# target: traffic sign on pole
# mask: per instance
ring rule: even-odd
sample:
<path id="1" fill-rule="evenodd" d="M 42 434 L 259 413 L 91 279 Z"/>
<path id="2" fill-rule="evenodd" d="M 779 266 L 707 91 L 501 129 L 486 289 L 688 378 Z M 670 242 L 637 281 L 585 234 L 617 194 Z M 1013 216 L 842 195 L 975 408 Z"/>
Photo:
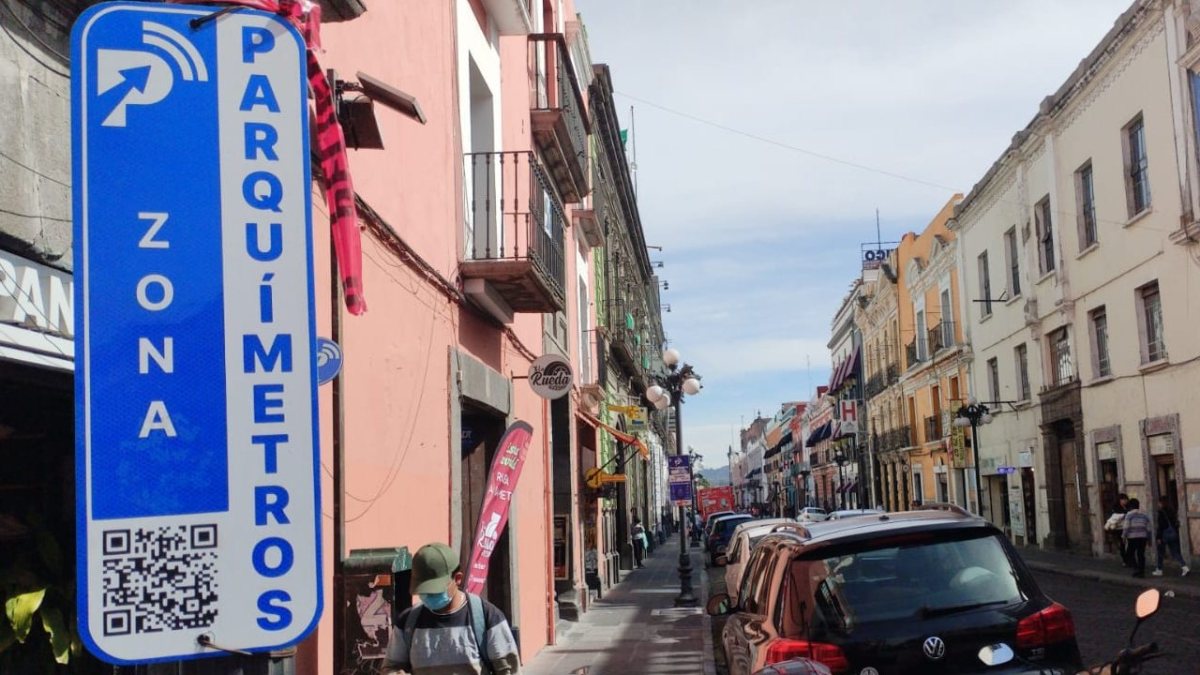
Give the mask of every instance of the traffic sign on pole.
<path id="1" fill-rule="evenodd" d="M 135 663 L 221 655 L 228 650 L 263 651 L 296 643 L 314 628 L 321 611 L 319 459 L 305 42 L 286 19 L 247 9 L 214 17 L 214 7 L 121 2 L 96 5 L 80 16 L 71 35 L 77 355 L 76 369 L 78 586 L 80 634 L 90 651 L 113 663 Z"/>

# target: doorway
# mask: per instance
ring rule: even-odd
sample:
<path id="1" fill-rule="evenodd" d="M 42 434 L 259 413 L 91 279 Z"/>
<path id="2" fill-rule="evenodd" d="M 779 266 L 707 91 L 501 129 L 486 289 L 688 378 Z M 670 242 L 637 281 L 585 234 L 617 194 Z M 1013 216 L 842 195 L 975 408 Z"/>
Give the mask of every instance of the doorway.
<path id="1" fill-rule="evenodd" d="M 1117 459 L 1099 460 L 1099 494 L 1101 509 L 1101 517 L 1105 518 L 1114 513 L 1117 503 L 1117 497 L 1119 491 Z M 1119 537 L 1111 536 L 1104 536 L 1103 541 L 1103 550 L 1107 553 L 1115 553 L 1115 543 Z"/>
<path id="2" fill-rule="evenodd" d="M 461 467 L 462 519 L 460 550 L 461 561 L 465 564 L 472 550 L 487 487 L 489 468 L 506 427 L 505 418 L 479 408 L 464 405 L 461 417 L 462 449 Z M 511 563 L 510 534 L 515 521 L 511 520 L 499 538 L 491 556 L 487 581 L 481 595 L 499 608 L 506 616 L 513 617 L 514 608 L 510 570 Z"/>
<path id="3" fill-rule="evenodd" d="M 1173 456 L 1164 456 L 1160 455 L 1154 457 L 1156 489 L 1158 497 L 1165 497 L 1170 508 L 1175 513 L 1179 513 L 1176 470 Z M 1148 512 L 1158 509 L 1156 500 L 1154 503 L 1143 505 L 1144 510 Z"/>
<path id="4" fill-rule="evenodd" d="M 1021 469 L 1021 487 L 1023 500 L 1024 518 L 1024 524 L 1026 535 L 1025 543 L 1036 546 L 1038 541 L 1037 528 L 1037 514 L 1036 510 L 1034 473 L 1032 468 L 1025 467 Z"/>

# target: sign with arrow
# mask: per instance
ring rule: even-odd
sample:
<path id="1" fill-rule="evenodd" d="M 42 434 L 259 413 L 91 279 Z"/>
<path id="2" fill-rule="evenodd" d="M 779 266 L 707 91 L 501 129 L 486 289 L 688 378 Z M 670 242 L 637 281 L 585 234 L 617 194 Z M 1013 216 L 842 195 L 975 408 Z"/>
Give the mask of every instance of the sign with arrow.
<path id="1" fill-rule="evenodd" d="M 287 19 L 247 9 L 214 18 L 214 7 L 113 1 L 92 6 L 76 21 L 71 39 L 75 251 L 78 618 L 80 636 L 89 650 L 107 662 L 128 664 L 274 650 L 296 644 L 315 628 L 322 607 L 315 311 L 313 298 L 306 46 Z"/>

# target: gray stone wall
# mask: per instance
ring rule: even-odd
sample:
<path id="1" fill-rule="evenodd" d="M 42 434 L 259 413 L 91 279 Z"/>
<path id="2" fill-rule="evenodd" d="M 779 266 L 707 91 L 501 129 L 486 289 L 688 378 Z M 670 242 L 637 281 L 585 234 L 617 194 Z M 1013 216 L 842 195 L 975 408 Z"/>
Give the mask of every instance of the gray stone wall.
<path id="1" fill-rule="evenodd" d="M 72 266 L 70 103 L 69 92 L 68 28 L 74 15 L 71 2 L 58 1 L 0 0 L 0 247 L 52 266 L 70 270 Z"/>

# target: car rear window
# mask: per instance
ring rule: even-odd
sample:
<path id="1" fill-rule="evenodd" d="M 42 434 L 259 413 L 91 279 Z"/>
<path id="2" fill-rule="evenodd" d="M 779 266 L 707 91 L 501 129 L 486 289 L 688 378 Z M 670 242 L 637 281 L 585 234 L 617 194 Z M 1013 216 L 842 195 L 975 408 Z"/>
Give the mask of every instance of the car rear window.
<path id="1" fill-rule="evenodd" d="M 736 527 L 752 519 L 748 517 L 743 518 L 731 518 L 724 520 L 718 522 L 716 528 L 720 536 L 724 538 L 730 536 Z"/>
<path id="2" fill-rule="evenodd" d="M 782 629 L 789 635 L 804 635 L 805 621 L 814 621 L 814 626 L 840 633 L 851 633 L 857 625 L 881 621 L 914 620 L 962 612 L 985 606 L 1002 606 L 1022 602 L 1028 597 L 998 535 L 987 532 L 949 539 L 930 533 L 896 536 L 850 547 L 829 547 L 794 561 L 789 575 L 788 596 L 783 609 Z"/>

